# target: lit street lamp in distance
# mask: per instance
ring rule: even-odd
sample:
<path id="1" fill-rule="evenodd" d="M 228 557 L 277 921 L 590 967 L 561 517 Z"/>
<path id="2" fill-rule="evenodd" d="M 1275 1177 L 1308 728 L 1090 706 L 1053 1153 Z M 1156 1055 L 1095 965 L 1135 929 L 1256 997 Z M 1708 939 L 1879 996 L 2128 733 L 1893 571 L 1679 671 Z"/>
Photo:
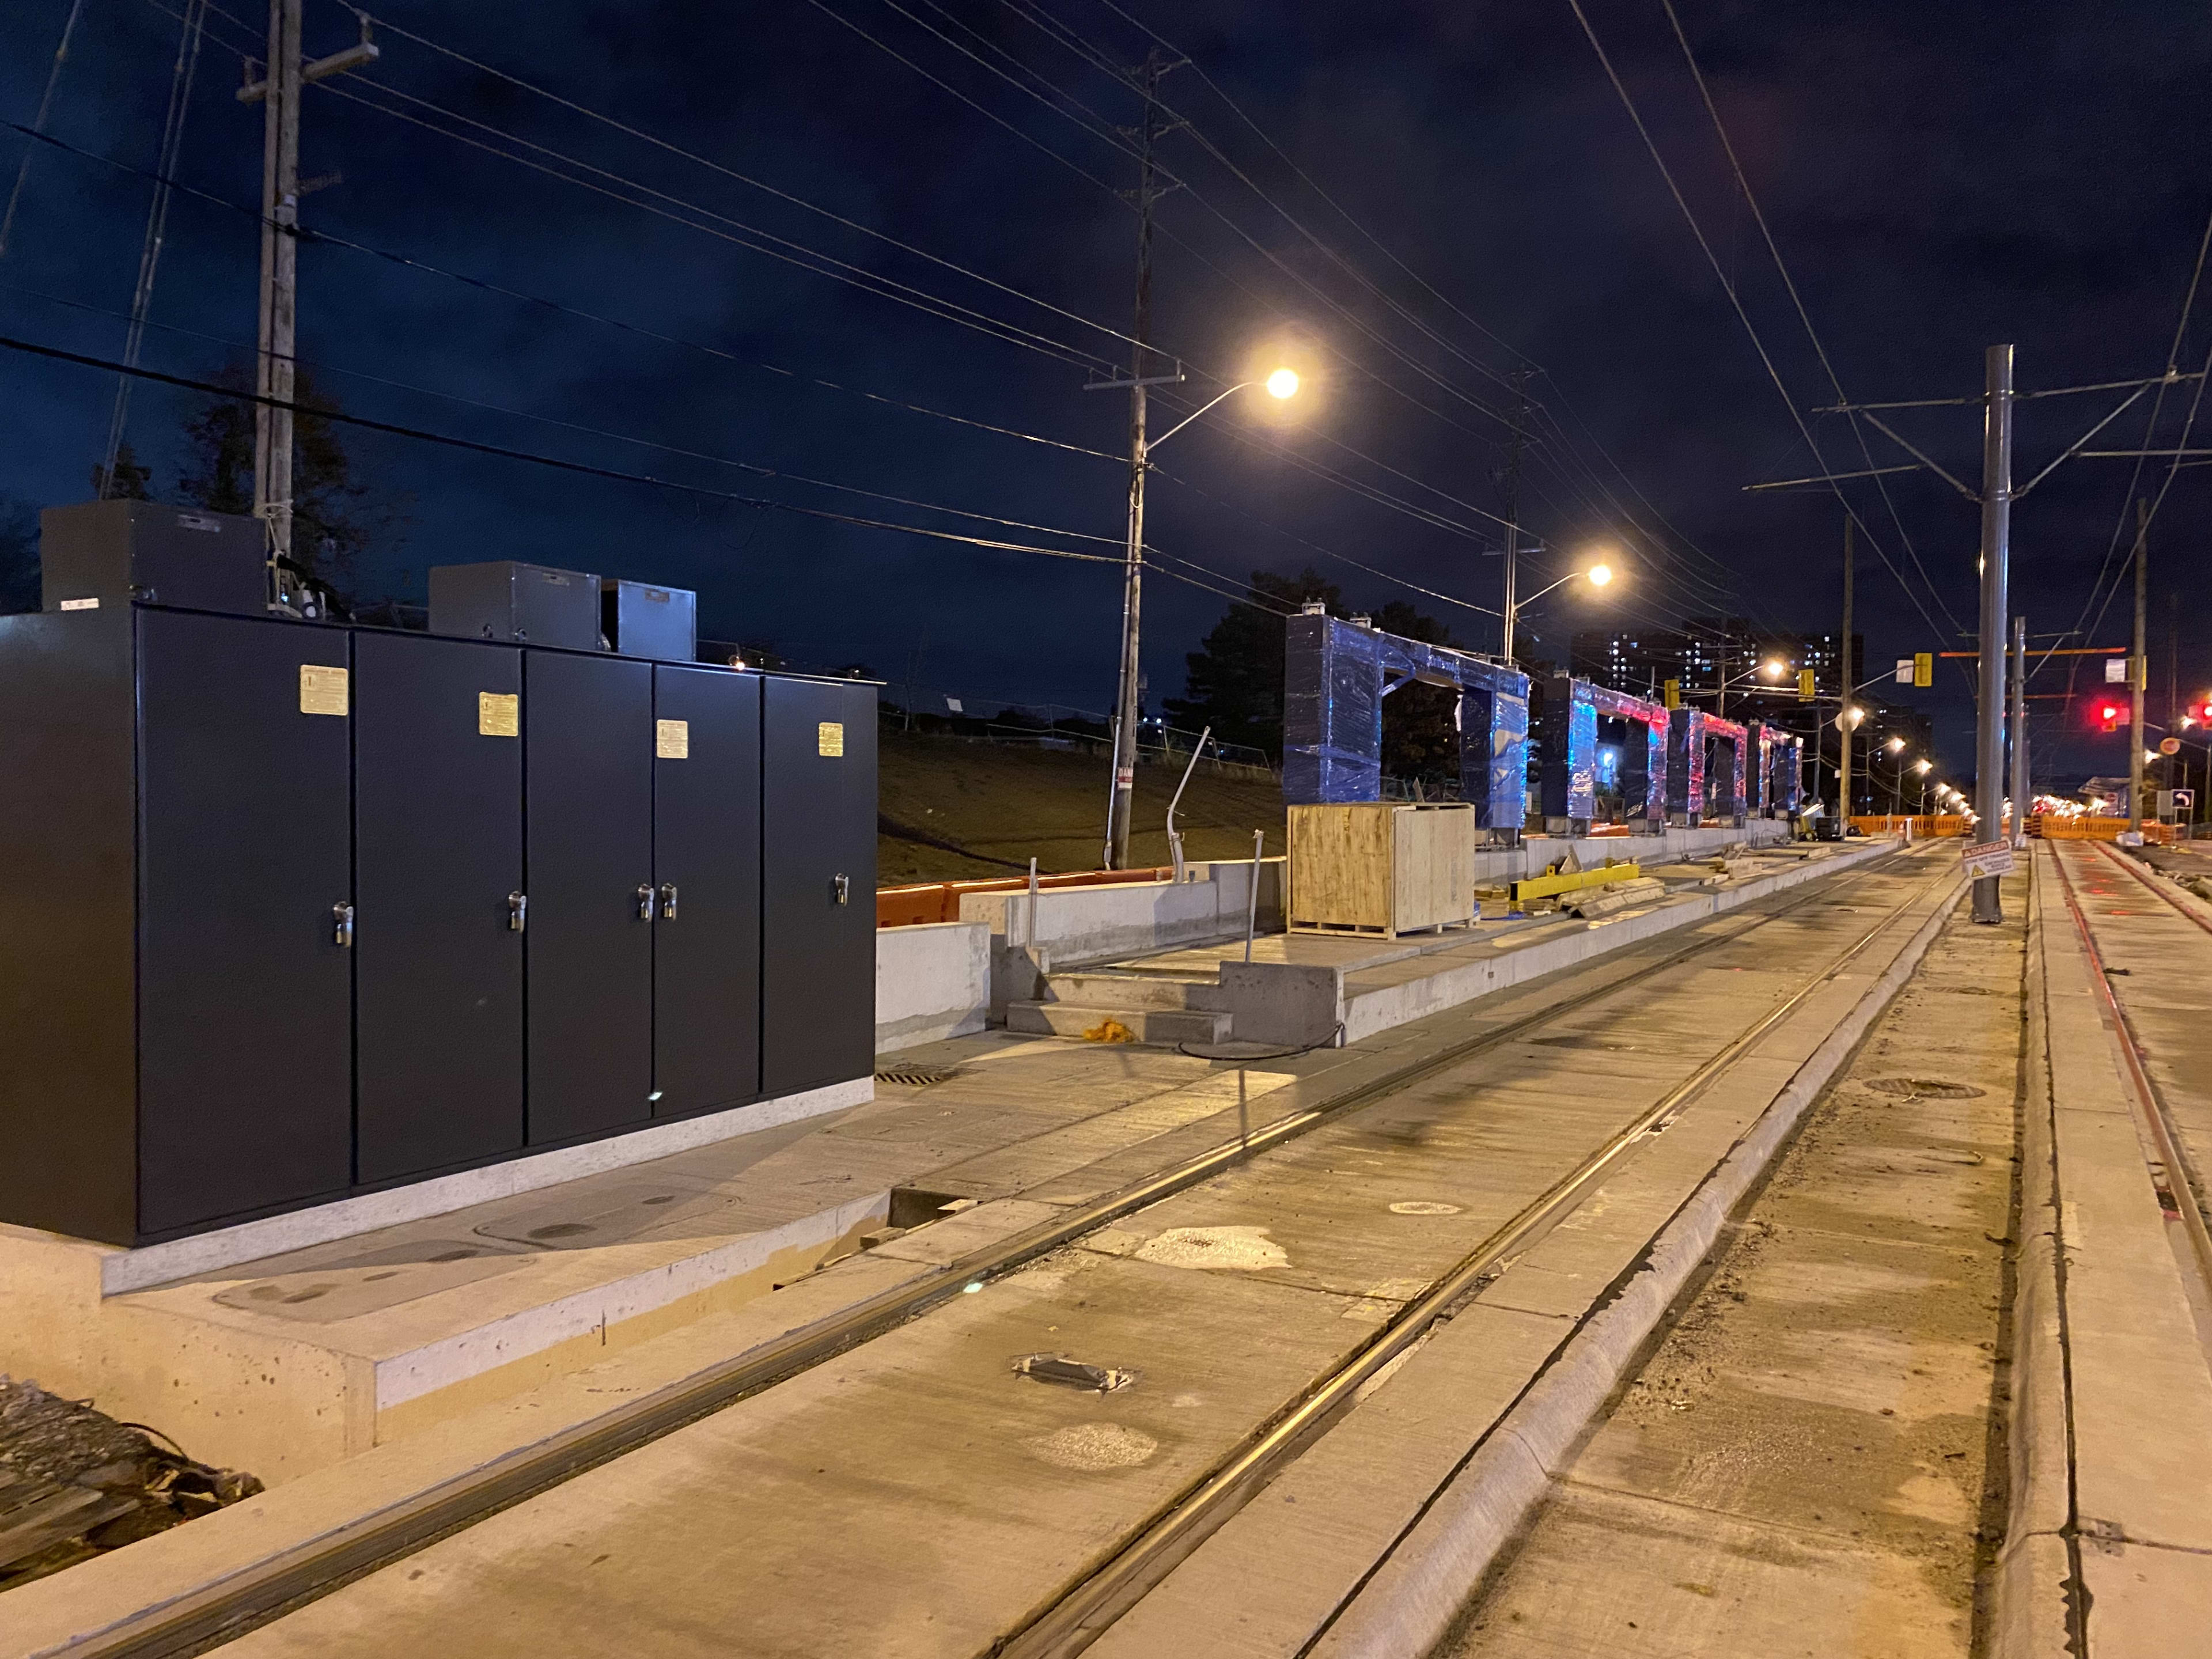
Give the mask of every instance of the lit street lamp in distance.
<path id="1" fill-rule="evenodd" d="M 1609 563 L 1600 558 L 1581 568 L 1572 570 L 1524 599 L 1509 599 L 1504 618 L 1502 658 L 1510 665 L 1513 664 L 1516 623 L 1521 613 L 1551 592 L 1578 578 L 1587 580 L 1593 587 L 1601 589 L 1612 583 L 1620 573 Z"/>

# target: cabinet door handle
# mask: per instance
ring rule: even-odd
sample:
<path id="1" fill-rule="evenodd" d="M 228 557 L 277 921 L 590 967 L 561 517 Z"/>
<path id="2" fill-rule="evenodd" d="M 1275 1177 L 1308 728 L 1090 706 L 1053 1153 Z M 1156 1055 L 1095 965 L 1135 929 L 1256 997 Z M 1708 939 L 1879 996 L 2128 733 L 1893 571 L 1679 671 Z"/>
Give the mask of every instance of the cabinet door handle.
<path id="1" fill-rule="evenodd" d="M 332 905 L 333 944 L 341 948 L 350 948 L 354 943 L 355 922 L 355 908 L 352 904 L 341 902 Z"/>
<path id="2" fill-rule="evenodd" d="M 654 890 L 650 883 L 639 884 L 635 890 L 638 920 L 649 922 L 653 920 L 654 909 Z"/>
<path id="3" fill-rule="evenodd" d="M 833 904 L 839 906 L 848 905 L 850 887 L 849 876 L 842 873 L 835 876 L 832 880 Z"/>
<path id="4" fill-rule="evenodd" d="M 663 919 L 674 921 L 678 916 L 678 890 L 674 883 L 664 883 L 660 887 L 660 915 Z"/>
<path id="5" fill-rule="evenodd" d="M 527 898 L 525 894 L 516 890 L 507 896 L 509 930 L 518 933 L 525 931 L 526 921 Z"/>

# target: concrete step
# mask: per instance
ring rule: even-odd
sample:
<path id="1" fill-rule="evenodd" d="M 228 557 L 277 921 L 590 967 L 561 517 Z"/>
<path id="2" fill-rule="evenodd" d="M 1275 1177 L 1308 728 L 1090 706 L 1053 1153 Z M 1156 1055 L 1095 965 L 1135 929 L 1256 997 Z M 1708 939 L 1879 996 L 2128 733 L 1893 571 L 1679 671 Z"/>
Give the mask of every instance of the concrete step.
<path id="1" fill-rule="evenodd" d="M 1057 972 L 1047 975 L 1051 1001 L 1079 1007 L 1109 1010 L 1132 1008 L 1181 1010 L 1191 1007 L 1190 995 L 1194 989 L 1217 990 L 1218 976 L 1110 972 Z"/>
<path id="2" fill-rule="evenodd" d="M 1006 1025 L 1010 1031 L 1085 1037 L 1094 1041 L 1109 1040 L 1105 1029 L 1109 1020 L 1128 1032 L 1136 1042 L 1149 1046 L 1172 1046 L 1180 1042 L 1216 1043 L 1229 1038 L 1232 1017 L 1225 1012 L 1152 1007 L 1103 1008 L 1058 1002 L 1014 1001 L 1007 1004 Z"/>

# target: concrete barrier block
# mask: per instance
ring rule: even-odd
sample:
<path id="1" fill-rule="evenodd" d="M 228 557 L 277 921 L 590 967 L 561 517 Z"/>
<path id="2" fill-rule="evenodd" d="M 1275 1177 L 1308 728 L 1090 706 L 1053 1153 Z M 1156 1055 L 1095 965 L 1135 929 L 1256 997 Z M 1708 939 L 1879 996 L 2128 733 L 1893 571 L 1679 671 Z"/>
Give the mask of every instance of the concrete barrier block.
<path id="1" fill-rule="evenodd" d="M 1331 1042 L 1343 1018 L 1344 975 L 1341 968 L 1311 964 L 1231 963 L 1222 964 L 1218 990 L 1194 994 L 1194 1003 L 1231 1012 L 1233 1031 L 1239 1040 L 1293 1047 Z"/>
<path id="2" fill-rule="evenodd" d="M 981 921 L 879 929 L 877 934 L 875 1048 L 877 1054 L 981 1030 L 986 1026 L 992 1002 L 994 943 L 990 928 Z"/>

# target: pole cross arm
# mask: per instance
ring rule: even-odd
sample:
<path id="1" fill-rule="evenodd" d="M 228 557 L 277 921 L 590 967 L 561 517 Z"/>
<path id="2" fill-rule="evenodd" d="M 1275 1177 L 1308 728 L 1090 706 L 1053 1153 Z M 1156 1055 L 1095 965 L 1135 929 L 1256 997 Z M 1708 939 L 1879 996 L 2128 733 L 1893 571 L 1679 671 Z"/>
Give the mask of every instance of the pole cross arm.
<path id="1" fill-rule="evenodd" d="M 355 46 L 319 59 L 302 64 L 300 75 L 303 82 L 314 82 L 362 68 L 380 59 L 380 50 L 374 42 L 365 39 Z M 268 86 L 266 77 L 241 86 L 234 94 L 240 102 L 248 104 L 262 101 L 267 96 Z"/>
<path id="2" fill-rule="evenodd" d="M 1874 414 L 1866 413 L 1865 417 L 1869 422 L 1900 446 L 1923 465 L 1942 477 L 1970 502 L 1980 504 L 1982 497 Z"/>

